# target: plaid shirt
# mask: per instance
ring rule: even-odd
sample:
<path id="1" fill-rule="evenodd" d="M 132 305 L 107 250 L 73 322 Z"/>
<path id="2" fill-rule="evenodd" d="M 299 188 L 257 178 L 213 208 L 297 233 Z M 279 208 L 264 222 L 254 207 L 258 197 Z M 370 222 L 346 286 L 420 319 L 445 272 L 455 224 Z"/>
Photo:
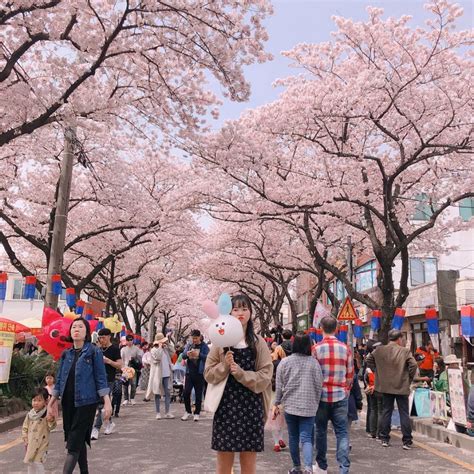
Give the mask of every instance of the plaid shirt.
<path id="1" fill-rule="evenodd" d="M 321 342 L 316 345 L 314 350 L 313 355 L 320 364 L 323 375 L 323 388 L 321 396 L 321 401 L 332 403 L 345 399 L 348 395 L 352 385 L 354 373 L 353 357 L 351 352 L 346 344 L 342 343 L 334 336 L 330 336 L 324 338 Z"/>

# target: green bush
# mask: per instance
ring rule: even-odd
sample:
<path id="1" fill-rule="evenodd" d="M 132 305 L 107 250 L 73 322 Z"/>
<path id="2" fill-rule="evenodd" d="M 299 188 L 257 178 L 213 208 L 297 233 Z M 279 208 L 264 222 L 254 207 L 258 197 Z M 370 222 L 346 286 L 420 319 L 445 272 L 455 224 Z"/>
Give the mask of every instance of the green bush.
<path id="1" fill-rule="evenodd" d="M 57 364 L 50 355 L 43 353 L 37 355 L 23 355 L 15 354 L 12 358 L 10 373 L 10 377 L 7 391 L 9 396 L 21 398 L 30 404 L 35 387 L 44 386 L 44 380 L 47 373 L 56 373 Z"/>

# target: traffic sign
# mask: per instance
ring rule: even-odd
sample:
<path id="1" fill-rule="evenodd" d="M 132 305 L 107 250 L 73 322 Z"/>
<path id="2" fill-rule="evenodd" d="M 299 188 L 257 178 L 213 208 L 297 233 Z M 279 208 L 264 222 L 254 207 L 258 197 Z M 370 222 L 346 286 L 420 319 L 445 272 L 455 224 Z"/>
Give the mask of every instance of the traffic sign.
<path id="1" fill-rule="evenodd" d="M 338 318 L 336 318 L 340 321 L 352 321 L 357 319 L 358 317 L 354 307 L 350 298 L 346 297 L 345 301 L 338 314 Z"/>

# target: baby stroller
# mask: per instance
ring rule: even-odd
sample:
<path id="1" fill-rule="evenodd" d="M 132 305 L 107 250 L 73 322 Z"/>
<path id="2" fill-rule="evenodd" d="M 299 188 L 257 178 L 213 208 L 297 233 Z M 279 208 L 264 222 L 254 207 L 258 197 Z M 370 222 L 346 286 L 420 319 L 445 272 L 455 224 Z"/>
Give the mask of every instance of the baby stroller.
<path id="1" fill-rule="evenodd" d="M 176 402 L 183 403 L 184 399 L 183 396 L 184 389 L 185 367 L 175 364 L 173 375 L 173 389 L 171 395 L 171 402 Z"/>

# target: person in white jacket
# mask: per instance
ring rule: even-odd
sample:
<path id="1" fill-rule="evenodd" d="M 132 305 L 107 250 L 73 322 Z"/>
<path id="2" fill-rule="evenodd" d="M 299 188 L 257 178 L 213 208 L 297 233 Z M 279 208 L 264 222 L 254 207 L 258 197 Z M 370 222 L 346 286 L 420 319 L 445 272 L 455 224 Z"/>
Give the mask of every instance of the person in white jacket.
<path id="1" fill-rule="evenodd" d="M 172 375 L 172 366 L 171 357 L 174 351 L 174 345 L 162 333 L 158 333 L 156 337 L 150 352 L 151 356 L 151 363 L 149 381 L 145 398 L 150 399 L 152 394 L 154 394 L 157 420 L 162 419 L 160 411 L 161 398 L 164 396 L 165 402 L 165 411 L 164 418 L 171 419 L 175 417 L 170 411 Z"/>

